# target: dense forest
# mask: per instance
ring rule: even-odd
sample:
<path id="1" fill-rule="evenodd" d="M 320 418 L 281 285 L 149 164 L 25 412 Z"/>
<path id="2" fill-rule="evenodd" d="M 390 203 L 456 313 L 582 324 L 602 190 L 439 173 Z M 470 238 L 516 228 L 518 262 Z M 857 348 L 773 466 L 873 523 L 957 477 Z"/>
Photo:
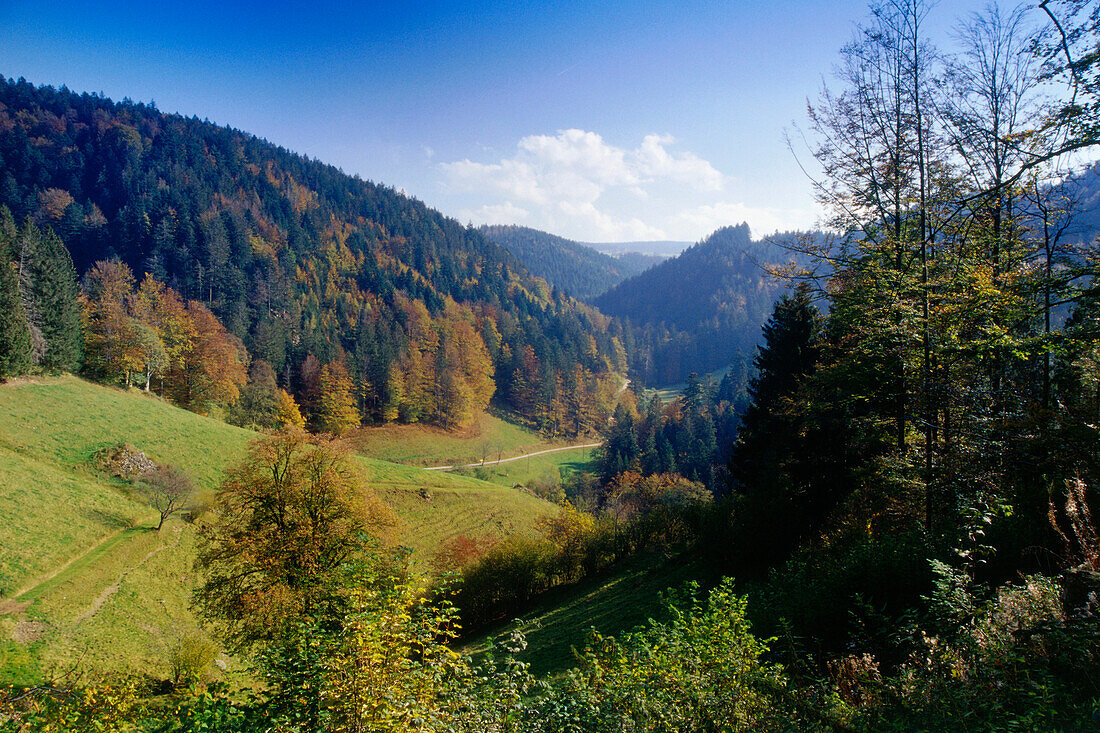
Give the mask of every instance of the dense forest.
<path id="1" fill-rule="evenodd" d="M 601 311 L 629 322 L 633 332 L 635 377 L 647 384 L 669 384 L 684 381 L 691 372 L 704 373 L 725 367 L 733 358 L 749 356 L 757 342 L 758 332 L 782 286 L 770 276 L 766 267 L 783 263 L 790 258 L 786 251 L 767 240 L 753 241 L 747 224 L 722 228 L 682 253 L 616 286 L 592 301 Z"/>
<path id="2" fill-rule="evenodd" d="M 153 107 L 7 79 L 0 81 L 0 201 L 20 224 L 27 218 L 61 237 L 81 278 L 100 261 L 120 260 L 140 280 L 146 273 L 190 302 L 202 303 L 254 357 L 269 364 L 280 385 L 311 411 L 311 382 L 322 364 L 339 363 L 352 379 L 360 419 L 370 422 L 397 420 L 455 424 L 492 396 L 546 431 L 575 430 L 597 423 L 628 364 L 615 323 L 531 277 L 514 257 L 476 232 L 389 188 L 361 180 L 238 131 L 191 118 L 164 114 Z M 446 385 L 457 410 L 444 405 L 437 385 Z M 487 391 L 479 375 L 488 369 L 493 386 Z"/>
<path id="3" fill-rule="evenodd" d="M 660 256 L 626 253 L 617 257 L 601 253 L 584 244 L 526 227 L 494 225 L 481 227 L 480 231 L 491 241 L 495 242 L 511 252 L 532 274 L 544 278 L 549 283 L 569 295 L 582 300 L 590 300 L 626 279 L 638 274 L 663 260 Z"/>

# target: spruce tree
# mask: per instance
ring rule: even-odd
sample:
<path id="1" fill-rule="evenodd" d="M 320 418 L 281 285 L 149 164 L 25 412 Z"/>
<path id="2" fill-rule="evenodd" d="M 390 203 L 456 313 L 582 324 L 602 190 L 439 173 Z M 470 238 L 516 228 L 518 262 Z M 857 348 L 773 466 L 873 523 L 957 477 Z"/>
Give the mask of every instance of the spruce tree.
<path id="1" fill-rule="evenodd" d="M 17 232 L 12 215 L 6 207 L 0 206 L 0 381 L 24 372 L 30 367 L 31 344 L 18 287 L 17 273 L 13 261 Z"/>
<path id="2" fill-rule="evenodd" d="M 36 366 L 47 372 L 75 371 L 79 368 L 83 355 L 83 341 L 76 275 L 71 258 L 64 244 L 52 230 L 41 231 L 28 220 L 17 234 L 16 247 L 18 253 L 19 287 L 29 331 L 32 335 L 33 353 Z"/>
<path id="3" fill-rule="evenodd" d="M 819 357 L 820 316 L 806 287 L 801 287 L 778 300 L 770 319 L 763 328 L 764 341 L 754 362 L 758 373 L 751 381 L 749 391 L 752 402 L 745 413 L 730 464 L 735 493 L 740 496 L 741 508 L 739 519 L 748 542 L 754 549 L 753 557 L 746 559 L 745 570 L 761 570 L 780 560 L 796 543 L 819 511 L 812 465 L 814 454 L 798 409 L 793 409 L 792 401 L 803 381 L 813 374 Z"/>

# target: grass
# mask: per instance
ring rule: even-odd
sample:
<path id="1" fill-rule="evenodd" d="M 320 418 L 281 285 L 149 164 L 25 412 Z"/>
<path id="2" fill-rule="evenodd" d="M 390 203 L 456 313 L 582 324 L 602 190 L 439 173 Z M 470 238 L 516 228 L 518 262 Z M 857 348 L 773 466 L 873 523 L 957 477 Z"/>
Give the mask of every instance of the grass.
<path id="1" fill-rule="evenodd" d="M 486 481 L 510 487 L 516 484 L 529 487 L 536 482 L 563 482 L 573 473 L 594 471 L 594 449 L 587 448 L 540 455 L 500 464 L 461 469 L 453 473 L 474 477 Z"/>
<path id="2" fill-rule="evenodd" d="M 354 433 L 350 438 L 353 448 L 364 455 L 394 463 L 419 466 L 459 465 L 514 456 L 568 444 L 563 442 L 545 439 L 535 432 L 485 412 L 473 426 L 464 430 L 448 431 L 427 425 L 390 425 L 362 428 Z"/>
<path id="3" fill-rule="evenodd" d="M 55 464 L 0 448 L 0 513 L 5 519 L 0 524 L 0 596 L 8 598 L 73 557 L 88 550 L 105 537 L 129 527 L 151 512 L 129 498 L 118 488 L 90 477 L 67 471 Z"/>
<path id="4" fill-rule="evenodd" d="M 516 657 L 531 665 L 530 670 L 534 675 L 555 675 L 575 665 L 574 649 L 582 649 L 592 628 L 605 635 L 617 635 L 635 628 L 652 618 L 662 618 L 664 609 L 659 595 L 668 589 L 681 586 L 695 580 L 705 587 L 711 580 L 710 574 L 697 558 L 681 555 L 670 557 L 657 554 L 635 558 L 613 570 L 585 580 L 572 586 L 555 589 L 542 595 L 521 619 L 486 631 L 468 643 L 467 650 L 476 654 L 485 650 L 488 639 L 518 626 L 524 631 L 528 647 Z"/>
<path id="5" fill-rule="evenodd" d="M 578 439 L 571 442 L 547 439 L 531 430 L 487 413 L 482 415 L 474 426 L 461 431 L 447 431 L 426 425 L 390 425 L 362 428 L 352 435 L 350 441 L 356 451 L 367 457 L 410 466 L 466 465 L 512 457 L 575 444 L 597 442 L 592 439 Z M 535 456 L 501 464 L 457 469 L 451 475 L 468 477 L 511 488 L 516 485 L 529 486 L 536 481 L 560 483 L 572 472 L 591 470 L 592 449 L 578 449 Z"/>
<path id="6" fill-rule="evenodd" d="M 92 455 L 100 448 L 126 441 L 159 463 L 173 463 L 188 472 L 205 492 L 216 488 L 224 465 L 242 459 L 255 433 L 177 408 L 151 395 L 103 387 L 68 376 L 19 381 L 0 386 L 0 535 L 0 683 L 33 683 L 71 669 L 107 674 L 136 673 L 162 677 L 167 675 L 167 647 L 179 635 L 207 635 L 189 608 L 197 538 L 194 526 L 173 518 L 160 533 L 152 531 L 154 512 L 128 482 L 106 477 L 91 466 Z M 554 507 L 525 492 L 471 478 L 361 457 L 365 481 L 397 514 L 396 541 L 414 550 L 414 562 L 423 568 L 440 544 L 458 535 L 526 533 Z M 230 680 L 239 668 L 230 657 L 222 657 Z"/>
<path id="7" fill-rule="evenodd" d="M 0 424 L 5 448 L 86 473 L 92 456 L 98 449 L 122 442 L 129 442 L 157 462 L 169 462 L 182 466 L 201 487 L 211 489 L 216 486 L 224 465 L 244 457 L 247 444 L 256 435 L 250 431 L 179 409 L 151 395 L 98 386 L 70 376 L 66 377 L 21 381 L 0 387 Z"/>

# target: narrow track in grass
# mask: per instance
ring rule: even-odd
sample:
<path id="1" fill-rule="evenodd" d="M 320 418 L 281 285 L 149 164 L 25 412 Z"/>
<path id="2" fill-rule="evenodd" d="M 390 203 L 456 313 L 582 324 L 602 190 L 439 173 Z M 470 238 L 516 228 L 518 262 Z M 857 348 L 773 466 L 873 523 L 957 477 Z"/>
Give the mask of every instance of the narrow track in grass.
<path id="1" fill-rule="evenodd" d="M 424 470 L 451 470 L 465 468 L 474 468 L 485 466 L 495 465 L 517 461 L 527 458 L 552 453 L 573 450 L 592 448 L 601 446 L 602 442 L 552 448 L 512 457 L 489 461 L 484 461 L 467 464 L 438 466 L 432 467 L 425 467 Z"/>
<path id="2" fill-rule="evenodd" d="M 63 580 L 59 578 L 65 571 L 82 567 L 93 554 L 101 554 L 109 549 L 119 542 L 138 532 L 146 531 L 150 528 L 139 526 L 135 526 L 116 530 L 104 536 L 93 545 L 82 552 L 72 557 L 46 574 L 41 575 L 12 594 L 11 599 L 20 603 L 30 601 L 37 597 L 50 586 L 55 585 Z"/>

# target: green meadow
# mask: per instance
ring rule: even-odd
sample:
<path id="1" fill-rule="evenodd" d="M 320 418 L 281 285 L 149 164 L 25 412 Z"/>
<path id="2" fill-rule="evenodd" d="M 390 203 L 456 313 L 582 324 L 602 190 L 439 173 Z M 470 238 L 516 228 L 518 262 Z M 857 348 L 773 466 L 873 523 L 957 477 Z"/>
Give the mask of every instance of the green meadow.
<path id="1" fill-rule="evenodd" d="M 31 682 L 62 674 L 135 672 L 164 677 L 167 673 L 167 649 L 182 636 L 207 637 L 188 605 L 196 579 L 193 564 L 197 539 L 194 525 L 173 517 L 158 534 L 153 509 L 131 483 L 108 476 L 93 467 L 92 457 L 99 449 L 125 441 L 157 462 L 177 465 L 192 477 L 208 501 L 226 465 L 243 458 L 255 433 L 174 407 L 152 395 L 94 385 L 71 376 L 13 381 L 0 387 L 0 547 L 0 682 Z M 361 457 L 364 483 L 391 506 L 398 520 L 392 541 L 413 550 L 413 564 L 424 569 L 437 547 L 453 537 L 531 533 L 536 522 L 556 508 L 529 493 L 470 477 Z M 230 678 L 238 667 L 224 654 L 217 662 Z"/>

